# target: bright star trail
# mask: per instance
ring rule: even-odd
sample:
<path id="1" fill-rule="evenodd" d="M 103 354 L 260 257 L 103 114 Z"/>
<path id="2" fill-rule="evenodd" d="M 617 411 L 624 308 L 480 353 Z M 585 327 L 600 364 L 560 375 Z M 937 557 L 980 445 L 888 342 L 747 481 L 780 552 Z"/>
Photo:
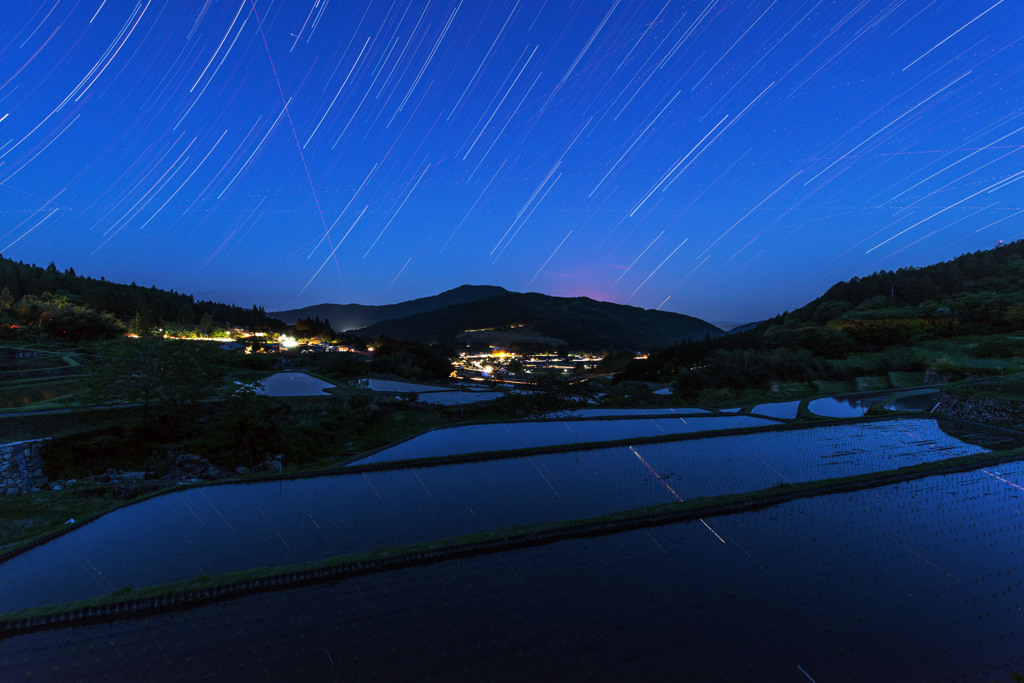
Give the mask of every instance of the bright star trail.
<path id="1" fill-rule="evenodd" d="M 714 320 L 756 320 L 801 306 L 838 280 L 904 266 L 922 266 L 1024 236 L 1024 4 L 1009 1 L 924 3 L 900 0 L 857 2 L 548 0 L 399 2 L 234 0 L 43 2 L 4 2 L 0 27 L 0 255 L 90 275 L 275 310 L 326 302 L 379 304 L 425 296 L 468 283 L 658 307 Z"/>

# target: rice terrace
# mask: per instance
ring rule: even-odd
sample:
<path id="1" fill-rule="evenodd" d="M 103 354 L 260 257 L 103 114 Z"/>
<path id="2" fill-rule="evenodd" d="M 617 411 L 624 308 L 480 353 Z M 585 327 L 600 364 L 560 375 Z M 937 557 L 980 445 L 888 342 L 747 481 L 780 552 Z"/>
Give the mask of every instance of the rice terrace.
<path id="1" fill-rule="evenodd" d="M 1019 666 L 1020 562 L 1016 554 L 1024 465 L 1013 459 L 1021 436 L 922 415 L 861 419 L 800 426 L 706 410 L 667 418 L 627 411 L 620 416 L 545 418 L 432 431 L 336 469 L 300 477 L 191 487 L 133 503 L 6 557 L 0 565 L 4 585 L 20 587 L 0 596 L 4 617 L 0 654 L 7 675 L 91 679 L 107 675 L 166 678 L 292 676 L 395 679 L 412 672 L 445 680 L 521 680 L 525 678 L 668 679 L 682 666 L 698 680 L 794 680 L 802 670 L 820 680 L 947 677 L 955 664 L 969 680 Z M 631 442 L 543 442 L 550 427 L 601 437 L 616 421 L 656 429 Z M 512 433 L 513 428 L 535 441 L 500 451 L 471 450 L 475 429 Z M 680 440 L 665 420 L 694 428 Z M 440 456 L 439 439 L 454 455 Z"/>

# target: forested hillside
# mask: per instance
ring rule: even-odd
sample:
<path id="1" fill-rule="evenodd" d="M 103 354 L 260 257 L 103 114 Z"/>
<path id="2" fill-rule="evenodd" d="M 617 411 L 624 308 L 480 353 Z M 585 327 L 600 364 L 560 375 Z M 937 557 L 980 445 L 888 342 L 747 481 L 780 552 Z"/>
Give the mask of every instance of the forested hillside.
<path id="1" fill-rule="evenodd" d="M 490 298 L 509 293 L 502 287 L 486 285 L 464 285 L 437 295 L 386 305 L 339 304 L 326 303 L 297 309 L 271 312 L 271 316 L 290 324 L 301 319 L 321 318 L 332 321 L 332 327 L 339 332 L 349 330 L 360 329 L 379 322 L 428 312 L 459 304 Z"/>
<path id="2" fill-rule="evenodd" d="M 45 268 L 13 261 L 0 256 L 0 308 L 8 310 L 26 297 L 51 301 L 55 299 L 90 308 L 97 312 L 109 312 L 124 322 L 139 316 L 157 322 L 173 322 L 189 325 L 200 324 L 207 315 L 207 320 L 217 326 L 239 326 L 252 329 L 268 327 L 275 328 L 284 326 L 280 322 L 268 316 L 262 307 L 254 306 L 250 309 L 209 301 L 196 301 L 192 295 L 159 289 L 114 283 L 105 280 L 78 276 L 71 267 L 61 272 L 53 262 Z"/>
<path id="3" fill-rule="evenodd" d="M 950 319 L 962 333 L 998 332 L 1009 327 L 1020 327 L 1024 316 L 1024 240 L 964 255 L 953 260 L 919 268 L 904 268 L 894 271 L 885 271 L 835 284 L 823 296 L 784 317 L 787 322 L 794 320 L 821 325 L 836 321 L 857 321 L 891 319 Z"/>
<path id="4" fill-rule="evenodd" d="M 544 335 L 562 340 L 573 350 L 646 349 L 667 345 L 682 339 L 696 339 L 723 333 L 720 329 L 700 319 L 681 314 L 597 301 L 584 297 L 556 297 L 535 293 L 507 292 L 498 296 L 451 306 L 425 313 L 380 322 L 357 331 L 360 336 L 371 337 L 379 335 L 447 344 L 451 344 L 461 332 L 471 330 L 528 327 Z"/>
<path id="5" fill-rule="evenodd" d="M 1024 240 L 928 266 L 879 272 L 833 285 L 825 294 L 793 312 L 787 312 L 740 333 L 674 345 L 654 352 L 648 361 L 633 363 L 623 374 L 623 378 L 674 380 L 682 393 L 694 394 L 711 389 L 736 390 L 780 381 L 805 382 L 814 379 L 847 379 L 858 374 L 923 369 L 921 356 L 910 353 L 885 353 L 889 350 L 936 340 L 985 336 L 970 342 L 971 353 L 979 356 L 1000 357 L 1020 354 L 1019 341 L 1007 334 L 1024 329 Z"/>

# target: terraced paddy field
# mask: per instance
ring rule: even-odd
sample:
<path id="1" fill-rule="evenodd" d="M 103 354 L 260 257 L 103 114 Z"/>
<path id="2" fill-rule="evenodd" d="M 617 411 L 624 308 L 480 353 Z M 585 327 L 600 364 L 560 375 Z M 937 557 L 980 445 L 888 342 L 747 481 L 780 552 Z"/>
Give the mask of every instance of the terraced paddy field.
<path id="1" fill-rule="evenodd" d="M 323 476 L 187 488 L 122 508 L 1 561 L 0 606 L 0 679 L 83 679 L 108 677 L 165 680 L 276 678 L 491 680 L 678 680 L 681 670 L 692 680 L 1009 680 L 1024 653 L 1019 547 L 1024 463 L 1013 462 L 885 484 L 875 474 L 1020 447 L 1015 435 L 921 417 L 854 421 L 798 427 L 744 415 L 636 415 L 485 425 L 439 430 L 402 445 L 426 444 L 418 458 L 369 459 Z M 150 590 L 184 596 L 149 612 L 64 612 L 65 616 L 18 622 L 17 612 L 83 600 L 125 601 Z M 772 493 L 857 476 L 857 491 L 800 493 L 797 499 Z M 245 588 L 213 597 L 158 587 L 181 581 Z M 289 567 L 287 580 L 262 583 L 221 574 Z M 610 424 L 640 438 L 604 443 Z M 344 569 L 303 579 L 311 562 Z M 734 425 L 740 433 L 704 433 L 694 425 Z M 692 502 L 708 512 L 656 516 Z M 741 508 L 720 503 L 730 496 L 766 502 Z M 688 431 L 673 434 L 665 425 L 684 425 Z"/>
<path id="2" fill-rule="evenodd" d="M 894 419 L 539 454 L 528 454 L 430 466 L 416 464 L 374 471 L 363 468 L 328 476 L 188 488 L 122 508 L 0 563 L 0 583 L 19 589 L 0 592 L 0 613 L 99 596 L 128 588 L 134 589 L 270 565 L 283 566 L 377 549 L 438 540 L 520 525 L 569 521 L 691 499 L 764 490 L 777 485 L 839 478 L 983 452 L 987 447 L 947 436 L 933 419 Z"/>
<path id="3" fill-rule="evenodd" d="M 1017 463 L 843 494 L 819 496 L 748 512 L 559 542 L 255 595 L 173 613 L 10 636 L 0 640 L 0 675 L 7 680 L 137 680 L 251 680 L 276 679 L 494 681 L 552 680 L 851 681 L 859 680 L 1008 681 L 1024 667 L 1024 620 L 1020 598 L 1024 465 Z"/>
<path id="4" fill-rule="evenodd" d="M 615 417 L 604 419 L 560 419 L 460 426 L 433 431 L 376 452 L 355 462 L 361 465 L 411 459 L 440 457 L 486 451 L 505 451 L 582 443 L 684 434 L 708 431 L 770 426 L 778 423 L 771 420 L 742 415 L 654 417 L 632 414 L 624 418 L 617 412 Z"/>

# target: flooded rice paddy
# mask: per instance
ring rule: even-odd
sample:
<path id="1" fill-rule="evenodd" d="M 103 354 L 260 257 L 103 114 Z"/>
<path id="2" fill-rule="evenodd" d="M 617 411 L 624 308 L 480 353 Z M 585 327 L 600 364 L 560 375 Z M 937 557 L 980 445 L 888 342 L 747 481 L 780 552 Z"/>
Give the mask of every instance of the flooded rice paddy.
<path id="1" fill-rule="evenodd" d="M 20 589 L 0 592 L 0 612 L 100 595 L 130 586 L 135 588 L 259 566 L 283 565 L 524 524 L 577 519 L 661 503 L 768 488 L 783 482 L 802 482 L 877 471 L 986 450 L 944 434 L 932 419 L 898 419 L 548 454 L 447 465 L 196 488 L 167 494 L 118 510 L 0 564 L 0 584 Z"/>
<path id="2" fill-rule="evenodd" d="M 681 417 L 637 419 L 553 420 L 459 426 L 433 431 L 379 451 L 357 461 L 356 464 L 372 464 L 410 459 L 441 457 L 487 451 L 500 451 L 570 445 L 580 443 L 685 434 L 711 430 L 723 430 L 774 425 L 773 421 L 749 416 L 727 416 Z"/>
<path id="3" fill-rule="evenodd" d="M 556 543 L 240 598 L 172 614 L 34 633 L 0 640 L 1 674 L 11 680 L 42 679 L 249 680 L 253 679 L 499 681 L 549 680 L 852 681 L 856 680 L 1007 681 L 1024 668 L 1024 620 L 1020 598 L 1024 465 L 939 476 L 859 492 L 804 499 L 757 511 Z"/>
<path id="4" fill-rule="evenodd" d="M 302 372 L 283 372 L 271 375 L 261 380 L 261 386 L 257 391 L 262 394 L 275 397 L 319 396 L 328 395 L 327 389 L 333 388 L 333 384 L 319 379 Z"/>
<path id="5" fill-rule="evenodd" d="M 792 419 L 797 416 L 800 400 L 792 401 L 772 403 L 760 404 L 751 409 L 752 414 L 781 419 Z"/>
<path id="6" fill-rule="evenodd" d="M 808 404 L 808 410 L 813 414 L 825 417 L 842 418 L 852 418 L 864 416 L 873 405 L 882 405 L 889 410 L 930 411 L 938 400 L 938 389 L 927 389 L 909 394 L 896 390 L 827 397 L 811 400 Z"/>

